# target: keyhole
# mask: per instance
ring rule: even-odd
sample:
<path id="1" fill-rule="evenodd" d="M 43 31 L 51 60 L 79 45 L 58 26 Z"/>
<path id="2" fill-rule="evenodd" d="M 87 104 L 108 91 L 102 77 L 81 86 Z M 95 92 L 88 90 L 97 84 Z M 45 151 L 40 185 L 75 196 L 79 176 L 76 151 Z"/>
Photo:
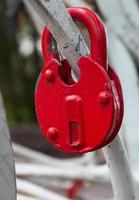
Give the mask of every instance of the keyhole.
<path id="1" fill-rule="evenodd" d="M 80 132 L 79 134 L 80 130 L 79 131 L 80 127 L 80 123 L 76 122 L 72 122 L 74 121 L 70 122 L 69 121 L 69 126 L 70 140 L 70 146 L 73 147 L 78 147 L 80 144 Z"/>

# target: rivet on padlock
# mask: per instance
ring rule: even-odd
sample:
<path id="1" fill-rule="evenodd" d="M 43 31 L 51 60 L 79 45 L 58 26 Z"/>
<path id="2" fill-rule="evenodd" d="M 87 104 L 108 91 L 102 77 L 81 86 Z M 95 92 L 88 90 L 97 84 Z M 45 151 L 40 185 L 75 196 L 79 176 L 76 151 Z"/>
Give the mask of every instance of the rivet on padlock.
<path id="1" fill-rule="evenodd" d="M 46 70 L 44 76 L 45 74 L 46 81 L 51 82 L 55 79 L 55 76 L 52 70 L 50 69 L 48 69 Z"/>
<path id="2" fill-rule="evenodd" d="M 110 100 L 110 96 L 109 92 L 105 91 L 101 91 L 103 92 L 100 92 L 99 97 L 100 103 L 103 105 L 107 105 L 108 104 Z"/>
<path id="3" fill-rule="evenodd" d="M 43 34 L 42 44 L 43 54 L 45 62 L 45 66 L 42 71 L 38 80 L 35 95 L 36 110 L 39 123 L 43 132 L 49 141 L 58 148 L 63 151 L 71 153 L 83 153 L 100 148 L 112 141 L 117 134 L 121 125 L 123 114 L 123 104 L 122 91 L 119 79 L 113 69 L 108 68 L 107 59 L 107 54 L 106 35 L 104 27 L 100 19 L 90 10 L 83 8 L 72 8 L 68 10 L 73 18 L 74 17 L 83 23 L 88 30 L 91 42 L 91 54 L 90 58 L 85 56 L 79 60 L 78 64 L 80 71 L 80 77 L 77 83 L 72 80 L 70 67 L 66 61 L 61 61 L 54 53 L 48 51 L 50 43 L 51 36 L 46 27 Z M 39 109 L 40 105 L 42 109 Z"/>
<path id="4" fill-rule="evenodd" d="M 48 137 L 50 140 L 54 140 L 58 137 L 59 133 L 57 129 L 53 127 L 49 128 L 47 133 Z"/>

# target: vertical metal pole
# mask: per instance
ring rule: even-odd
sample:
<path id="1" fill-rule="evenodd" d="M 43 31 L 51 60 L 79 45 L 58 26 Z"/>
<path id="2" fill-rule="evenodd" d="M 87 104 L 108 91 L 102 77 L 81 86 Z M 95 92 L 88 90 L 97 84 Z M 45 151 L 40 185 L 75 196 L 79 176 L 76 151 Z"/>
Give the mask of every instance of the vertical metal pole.
<path id="1" fill-rule="evenodd" d="M 108 26 L 107 31 L 108 29 L 109 41 L 109 47 L 110 65 L 113 66 L 118 73 L 120 77 L 122 84 L 123 90 L 123 94 L 126 101 L 125 102 L 125 106 L 124 104 L 125 110 L 124 117 L 122 134 L 124 137 L 124 139 L 128 148 L 128 152 L 129 158 L 131 165 L 132 170 L 138 170 L 139 168 L 139 158 L 138 154 L 139 144 L 139 136 L 138 132 L 139 128 L 139 93 L 138 78 L 138 74 L 136 70 L 136 64 L 135 64 L 131 54 L 130 53 L 123 42 L 117 37 L 112 28 Z M 133 95 L 131 96 L 131 90 Z M 126 71 L 125 69 L 124 65 L 125 67 L 126 65 Z"/>
<path id="2" fill-rule="evenodd" d="M 108 167 L 109 167 L 111 176 L 113 189 L 115 200 L 134 200 L 136 199 L 135 196 L 131 173 L 130 168 L 127 157 L 123 142 L 122 144 L 122 141 L 119 136 L 111 143 L 111 144 L 105 147 L 104 148 L 104 154 L 107 161 Z"/>
<path id="3" fill-rule="evenodd" d="M 7 123 L 5 111 L 3 105 L 1 93 L 0 91 L 0 199 L 2 200 L 6 199 L 7 200 L 16 200 L 16 178 L 15 174 L 14 157 L 11 142 L 11 140 Z"/>
<path id="4" fill-rule="evenodd" d="M 76 27 L 68 13 L 64 5 L 61 0 L 24 0 L 31 4 L 44 22 L 44 23 L 48 25 L 49 29 L 58 43 L 64 55 L 70 63 L 73 70 L 78 77 L 79 75 L 79 70 L 77 64 L 77 62 L 82 55 L 87 55 L 89 52 L 87 47 L 83 39 L 79 40 L 82 37 L 79 31 Z M 116 200 L 131 200 L 135 199 L 134 189 L 133 186 L 132 177 L 130 169 L 126 155 L 125 150 L 119 136 L 111 143 L 111 144 L 104 148 L 104 153 L 111 172 L 112 183 Z M 77 48 L 78 45 L 81 48 Z"/>

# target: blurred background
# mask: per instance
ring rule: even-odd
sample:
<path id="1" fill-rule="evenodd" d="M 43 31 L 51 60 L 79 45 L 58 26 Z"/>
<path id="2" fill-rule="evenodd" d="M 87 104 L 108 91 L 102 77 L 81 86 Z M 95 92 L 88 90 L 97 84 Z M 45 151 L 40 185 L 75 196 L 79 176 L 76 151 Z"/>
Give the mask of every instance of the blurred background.
<path id="1" fill-rule="evenodd" d="M 30 18 L 22 2 L 18 0 L 16 1 L 0 1 L 0 15 L 1 13 L 0 22 L 0 32 L 1 46 L 0 50 L 1 80 L 0 78 L 1 84 L 1 89 L 3 94 L 7 115 L 9 123 L 15 123 L 36 122 L 36 118 L 35 116 L 33 100 L 34 94 L 34 88 L 36 80 L 42 65 L 41 61 L 42 61 L 41 57 L 38 53 L 38 43 L 39 39 L 38 35 Z"/>
<path id="2" fill-rule="evenodd" d="M 47 167 L 44 173 L 46 177 L 43 177 L 43 173 L 38 177 L 34 177 L 38 167 L 29 167 L 31 175 L 18 171 L 17 176 L 27 181 L 48 189 L 69 199 L 89 200 L 91 195 L 96 200 L 111 200 L 113 196 L 110 180 L 104 178 L 107 173 L 104 156 L 101 150 L 84 156 L 75 156 L 68 154 L 61 153 L 53 147 L 47 142 L 42 134 L 37 121 L 34 104 L 34 94 L 36 81 L 43 66 L 43 60 L 41 50 L 41 34 L 43 30 L 43 23 L 39 20 L 35 22 L 32 16 L 32 12 L 28 6 L 24 4 L 22 0 L 0 0 L 0 87 L 4 103 L 11 136 L 13 140 L 16 159 L 17 163 L 21 161 L 32 163 L 31 156 L 34 156 L 34 161 L 40 162 L 40 169 L 46 165 Z M 138 83 L 139 49 L 139 4 L 138 0 L 131 1 L 119 0 L 63 0 L 67 7 L 74 6 L 85 6 L 95 11 L 101 18 L 106 26 L 109 44 L 108 50 L 109 54 L 109 63 L 113 66 L 120 76 L 123 86 L 125 101 L 125 111 L 124 122 L 120 132 L 126 146 L 131 164 L 132 168 L 137 170 L 139 165 L 139 158 L 138 154 L 139 148 L 139 96 Z M 101 181 L 94 178 L 89 179 L 89 175 L 93 171 L 89 171 L 91 166 L 93 170 L 97 172 L 96 168 L 93 167 L 97 165 L 102 166 L 102 170 L 105 174 Z M 79 175 L 76 176 L 62 173 L 68 165 L 72 168 L 77 160 Z M 81 24 L 77 22 L 78 27 L 82 33 L 88 45 L 89 45 L 88 33 Z M 60 168 L 61 157 L 63 159 L 61 171 L 52 176 L 53 171 L 49 173 L 50 168 Z M 78 166 L 88 167 L 88 173 L 82 177 L 83 172 Z M 39 196 L 33 197 L 33 194 L 31 193 L 32 200 L 46 200 Z M 60 199 L 60 197 L 53 197 L 54 200 Z M 24 166 L 19 165 L 22 169 L 28 165 Z M 31 170 L 34 169 L 34 174 Z"/>

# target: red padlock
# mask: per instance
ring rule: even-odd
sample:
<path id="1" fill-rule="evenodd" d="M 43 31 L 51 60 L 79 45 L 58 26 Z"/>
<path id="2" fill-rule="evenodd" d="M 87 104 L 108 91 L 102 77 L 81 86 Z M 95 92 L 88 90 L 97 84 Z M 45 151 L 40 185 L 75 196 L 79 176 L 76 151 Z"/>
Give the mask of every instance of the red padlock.
<path id="1" fill-rule="evenodd" d="M 113 88 L 115 92 L 116 102 L 118 109 L 117 119 L 113 127 L 112 135 L 110 132 L 110 137 L 108 137 L 107 142 L 105 142 L 104 146 L 109 143 L 114 139 L 118 132 L 121 126 L 123 117 L 124 107 L 122 89 L 120 81 L 118 76 L 114 70 L 114 69 L 109 66 L 109 68 L 108 69 L 107 56 L 107 47 L 106 34 L 104 26 L 99 17 L 90 10 L 85 8 L 79 7 L 77 8 L 72 8 L 68 9 L 70 14 L 75 18 L 80 20 L 86 27 L 89 33 L 91 42 L 91 57 L 106 69 L 109 76 L 112 82 Z M 49 31 L 46 26 L 43 35 L 42 44 L 43 56 L 46 63 L 52 58 L 56 57 L 56 56 L 53 52 L 49 52 L 48 50 L 50 46 L 50 43 L 51 35 Z M 62 63 L 65 67 L 63 69 L 65 73 L 64 73 L 67 79 L 71 82 L 72 82 L 71 78 L 72 77 L 67 75 L 71 73 L 68 66 L 65 60 L 63 60 Z M 100 49 L 100 45 L 101 43 L 101 47 Z"/>
<path id="2" fill-rule="evenodd" d="M 115 72 L 110 67 L 108 72 L 107 58 L 106 35 L 104 27 L 99 18 L 90 10 L 83 8 L 72 8 L 68 10 L 73 18 L 74 17 L 81 21 L 87 28 L 89 32 L 91 41 L 91 58 L 83 57 L 79 60 L 78 65 L 80 69 L 80 77 L 78 82 L 74 83 L 72 79 L 69 67 L 64 61 L 61 62 L 54 53 L 48 51 L 51 36 L 47 29 L 44 31 L 42 43 L 45 66 L 41 73 L 37 84 L 35 96 L 36 111 L 41 128 L 47 138 L 53 145 L 66 152 L 75 153 L 83 153 L 100 148 L 112 141 L 117 134 L 120 127 L 123 115 L 123 103 L 122 92 L 120 82 Z M 67 74 L 65 79 L 63 81 L 63 69 L 65 69 Z M 63 68 L 61 66 L 63 64 Z"/>

